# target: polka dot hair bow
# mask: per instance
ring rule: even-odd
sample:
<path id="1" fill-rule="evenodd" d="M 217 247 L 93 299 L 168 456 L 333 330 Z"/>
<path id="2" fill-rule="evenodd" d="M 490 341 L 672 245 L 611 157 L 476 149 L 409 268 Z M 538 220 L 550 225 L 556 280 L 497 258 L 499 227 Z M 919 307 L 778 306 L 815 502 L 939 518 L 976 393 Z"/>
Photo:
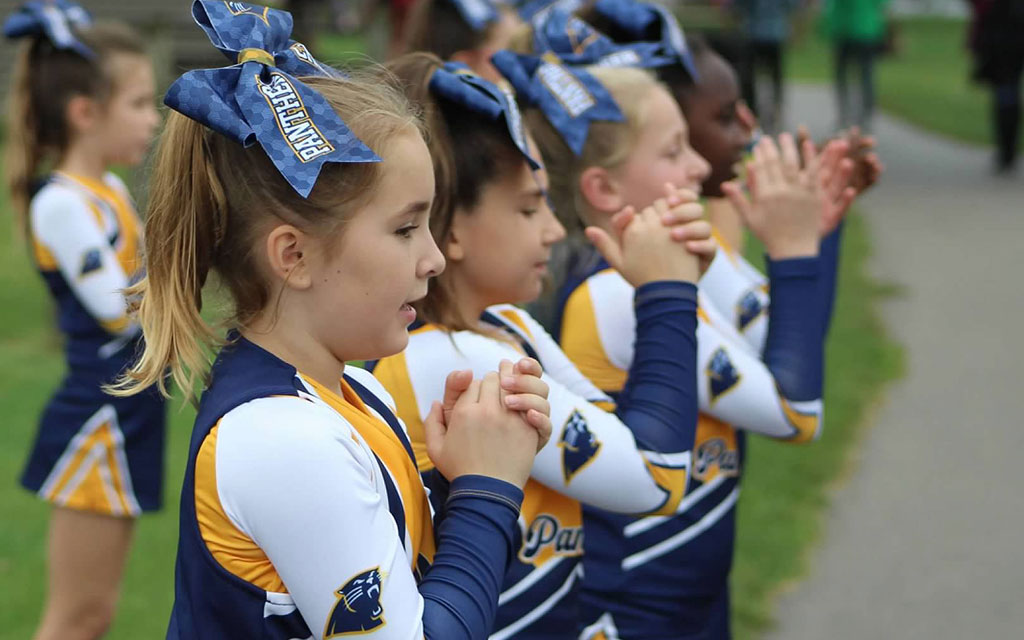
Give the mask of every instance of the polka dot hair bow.
<path id="1" fill-rule="evenodd" d="M 539 109 L 575 154 L 580 155 L 586 142 L 591 122 L 596 121 L 622 122 L 624 117 L 619 107 L 607 89 L 593 76 L 580 67 L 571 67 L 563 63 L 552 53 L 536 56 L 523 55 L 504 50 L 496 53 L 492 58 L 492 63 L 510 83 L 519 97 Z"/>
<path id="2" fill-rule="evenodd" d="M 33 0 L 24 4 L 6 19 L 3 26 L 4 35 L 10 39 L 29 37 L 45 36 L 56 49 L 73 51 L 88 59 L 95 58 L 95 53 L 78 39 L 73 29 L 88 26 L 92 21 L 90 14 L 82 7 L 67 0 Z"/>
<path id="3" fill-rule="evenodd" d="M 173 83 L 163 101 L 169 107 L 248 147 L 258 143 L 291 186 L 303 197 L 308 197 L 325 163 L 379 162 L 380 158 L 354 135 L 323 96 L 295 78 L 302 75 L 341 75 L 317 62 L 303 45 L 290 39 L 293 23 L 288 12 L 245 3 L 194 0 L 191 15 L 217 48 L 235 63 L 229 67 L 189 71 Z"/>
<path id="4" fill-rule="evenodd" d="M 430 91 L 436 97 L 453 102 L 473 111 L 490 117 L 495 120 L 501 119 L 505 122 L 511 138 L 533 170 L 541 166 L 530 154 L 520 112 L 513 96 L 506 90 L 476 75 L 465 64 L 449 62 L 435 71 L 430 81 Z"/>

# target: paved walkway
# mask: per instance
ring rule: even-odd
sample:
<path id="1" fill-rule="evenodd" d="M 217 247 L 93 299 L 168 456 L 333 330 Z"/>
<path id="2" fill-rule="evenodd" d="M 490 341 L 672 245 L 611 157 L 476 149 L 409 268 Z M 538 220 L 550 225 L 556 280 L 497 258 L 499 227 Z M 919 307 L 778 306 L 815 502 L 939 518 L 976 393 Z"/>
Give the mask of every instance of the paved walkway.
<path id="1" fill-rule="evenodd" d="M 881 311 L 888 329 L 907 349 L 907 376 L 891 388 L 857 455 L 851 477 L 835 490 L 821 547 L 812 551 L 810 576 L 779 599 L 778 627 L 768 638 L 785 640 L 1024 638 L 1024 471 L 1021 464 L 1024 442 L 1024 175 L 1008 180 L 989 177 L 989 152 L 942 141 L 883 116 L 875 121 L 881 152 L 888 169 L 884 183 L 863 200 L 876 253 L 871 268 L 880 279 L 905 286 L 905 294 L 886 303 Z M 789 103 L 816 133 L 825 133 L 834 109 L 830 94 L 820 88 L 796 87 Z"/>

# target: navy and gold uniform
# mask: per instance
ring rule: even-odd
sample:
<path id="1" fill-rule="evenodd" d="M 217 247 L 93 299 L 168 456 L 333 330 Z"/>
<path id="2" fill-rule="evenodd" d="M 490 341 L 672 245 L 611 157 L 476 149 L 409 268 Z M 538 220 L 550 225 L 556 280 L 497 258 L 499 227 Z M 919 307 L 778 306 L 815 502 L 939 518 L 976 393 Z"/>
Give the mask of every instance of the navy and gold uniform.
<path id="1" fill-rule="evenodd" d="M 728 577 L 731 566 L 735 529 L 735 513 L 744 456 L 746 430 L 798 443 L 816 438 L 822 421 L 820 340 L 800 340 L 799 331 L 819 338 L 814 313 L 807 312 L 818 292 L 818 260 L 810 258 L 772 264 L 772 288 L 781 300 L 771 311 L 782 317 L 763 318 L 776 324 L 767 331 L 769 352 L 763 358 L 707 296 L 705 280 L 701 279 L 697 330 L 700 415 L 686 497 L 672 514 L 639 518 L 624 516 L 590 507 L 585 507 L 585 577 L 581 599 L 586 638 L 705 638 L 717 640 L 728 637 Z M 633 294 L 632 286 L 604 263 L 599 263 L 564 289 L 560 339 L 564 351 L 586 375 L 611 396 L 618 394 L 634 355 L 635 320 L 625 304 Z M 793 311 L 801 311 L 808 316 L 793 323 Z M 720 251 L 715 262 L 733 259 Z M 709 274 L 728 265 L 711 267 Z"/>
<path id="2" fill-rule="evenodd" d="M 479 329 L 450 332 L 429 323 L 412 331 L 406 352 L 377 362 L 373 372 L 395 398 L 400 416 L 408 425 L 421 469 L 429 468 L 421 425 L 433 402 L 443 397 L 444 377 L 437 372 L 469 368 L 477 375 L 494 369 L 503 358 L 514 360 L 528 354 L 544 366 L 544 380 L 548 383 L 553 431 L 550 442 L 538 453 L 525 494 L 520 524 L 523 538 L 517 559 L 506 573 L 493 640 L 512 638 L 558 639 L 576 636 L 578 583 L 583 541 L 581 502 L 622 513 L 673 513 L 685 498 L 696 415 L 694 359 L 695 287 L 687 283 L 652 283 L 638 289 L 635 302 L 640 324 L 637 331 L 644 354 L 628 374 L 635 382 L 621 398 L 618 407 L 581 374 L 542 327 L 528 313 L 510 305 L 497 305 L 484 312 Z M 632 294 L 626 306 L 635 308 Z"/>
<path id="3" fill-rule="evenodd" d="M 285 640 L 370 634 L 376 639 L 477 639 L 485 637 L 493 618 L 500 576 L 514 550 L 514 529 L 522 493 L 517 487 L 492 478 L 464 475 L 445 487 L 444 515 L 435 534 L 432 511 L 403 425 L 394 415 L 390 397 L 366 370 L 347 368 L 338 395 L 249 341 L 236 336 L 219 354 L 200 404 L 192 437 L 181 499 L 174 605 L 167 638 Z"/>
<path id="4" fill-rule="evenodd" d="M 22 484 L 46 500 L 60 506 L 119 516 L 131 516 L 160 507 L 165 423 L 163 400 L 154 389 L 126 399 L 105 395 L 100 386 L 112 382 L 127 367 L 140 346 L 140 330 L 128 317 L 124 291 L 141 268 L 141 224 L 124 184 L 113 174 L 105 174 L 102 182 L 57 171 L 32 198 L 30 209 L 30 230 L 36 264 L 56 302 L 58 325 L 65 338 L 64 347 L 68 369 L 61 386 L 44 410 L 31 456 L 22 476 Z"/>

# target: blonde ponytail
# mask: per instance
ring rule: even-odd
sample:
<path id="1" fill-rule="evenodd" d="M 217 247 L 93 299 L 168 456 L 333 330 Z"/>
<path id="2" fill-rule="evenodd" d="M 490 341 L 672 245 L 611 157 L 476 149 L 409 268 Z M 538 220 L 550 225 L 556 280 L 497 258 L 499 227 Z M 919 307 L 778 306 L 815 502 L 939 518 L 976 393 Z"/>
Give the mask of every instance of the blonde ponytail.
<path id="1" fill-rule="evenodd" d="M 155 384 L 164 395 L 168 395 L 166 372 L 190 400 L 209 364 L 211 354 L 218 343 L 216 332 L 201 318 L 202 290 L 210 270 L 218 238 L 223 236 L 223 222 L 226 206 L 223 190 L 204 149 L 206 132 L 203 126 L 177 113 L 171 113 L 158 148 L 156 164 L 160 169 L 153 177 L 149 214 L 146 221 L 146 277 L 127 291 L 129 299 L 138 299 L 137 317 L 146 339 L 145 348 L 137 363 L 110 391 L 116 395 L 126 395 Z"/>

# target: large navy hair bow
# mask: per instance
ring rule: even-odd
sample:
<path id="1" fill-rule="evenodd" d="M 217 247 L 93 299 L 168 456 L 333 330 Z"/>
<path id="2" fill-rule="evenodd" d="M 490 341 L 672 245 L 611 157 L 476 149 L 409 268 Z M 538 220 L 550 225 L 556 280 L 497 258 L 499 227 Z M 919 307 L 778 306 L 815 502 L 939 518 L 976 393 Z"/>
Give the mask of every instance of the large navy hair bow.
<path id="1" fill-rule="evenodd" d="M 641 42 L 626 44 L 617 44 L 563 7 L 555 6 L 551 10 L 538 14 L 532 22 L 534 36 L 533 41 L 534 53 L 539 55 L 550 51 L 566 64 L 572 66 L 598 65 L 649 68 L 670 65 L 676 60 L 662 54 L 662 47 L 659 43 Z"/>
<path id="2" fill-rule="evenodd" d="M 525 2 L 521 3 L 518 9 L 519 16 L 525 21 L 530 22 L 536 17 L 546 12 L 557 8 L 561 8 L 573 13 L 584 4 L 586 0 L 528 0 Z"/>
<path id="3" fill-rule="evenodd" d="M 447 0 L 454 6 L 465 21 L 474 31 L 478 32 L 484 29 L 485 27 L 499 18 L 499 14 L 497 9 L 494 5 L 491 0 Z"/>
<path id="4" fill-rule="evenodd" d="M 657 27 L 656 37 L 662 48 L 662 53 L 683 65 L 692 78 L 697 79 L 696 67 L 682 30 L 675 16 L 667 9 L 657 4 L 642 2 L 635 0 L 595 0 L 594 9 L 638 40 L 642 40 L 652 37 L 651 31 L 652 27 Z"/>
<path id="5" fill-rule="evenodd" d="M 518 94 L 541 111 L 574 153 L 580 156 L 586 142 L 591 122 L 596 121 L 622 122 L 624 117 L 613 97 L 598 80 L 581 68 L 566 66 L 551 53 L 540 57 L 523 55 L 504 50 L 496 53 L 492 58 L 492 63 L 511 84 Z"/>
<path id="6" fill-rule="evenodd" d="M 86 26 L 92 23 L 91 15 L 82 7 L 67 0 L 32 0 L 24 4 L 6 19 L 3 26 L 3 32 L 6 37 L 11 39 L 23 37 L 44 35 L 57 49 L 74 51 L 85 58 L 91 59 L 95 57 L 95 53 L 77 38 L 72 28 Z"/>
<path id="7" fill-rule="evenodd" d="M 193 18 L 209 37 L 214 46 L 236 63 L 226 68 L 195 70 L 186 73 L 169 88 L 164 101 L 171 108 L 248 147 L 258 142 L 290 185 L 305 198 L 309 195 L 325 163 L 379 162 L 380 158 L 354 135 L 322 95 L 296 79 L 295 75 L 338 75 L 316 61 L 302 44 L 290 40 L 292 17 L 287 12 L 244 3 L 195 0 L 192 6 Z"/>
<path id="8" fill-rule="evenodd" d="M 430 90 L 434 95 L 456 103 L 473 111 L 490 117 L 495 120 L 501 118 L 505 121 L 510 137 L 532 169 L 538 169 L 541 165 L 530 154 L 521 115 L 514 98 L 509 92 L 471 72 L 467 66 L 461 63 L 447 62 L 443 67 L 436 70 L 430 81 Z"/>

